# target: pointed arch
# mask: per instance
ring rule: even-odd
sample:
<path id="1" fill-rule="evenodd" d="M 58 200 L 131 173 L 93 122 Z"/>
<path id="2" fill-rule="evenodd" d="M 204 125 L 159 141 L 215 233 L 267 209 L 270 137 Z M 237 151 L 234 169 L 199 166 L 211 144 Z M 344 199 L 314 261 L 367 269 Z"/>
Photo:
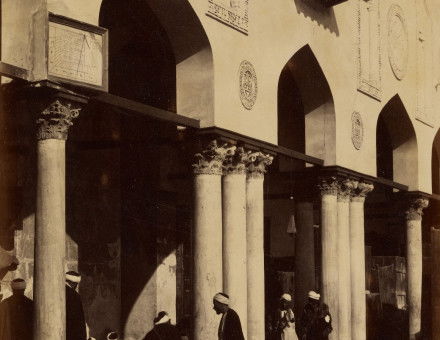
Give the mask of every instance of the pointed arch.
<path id="1" fill-rule="evenodd" d="M 335 115 L 333 97 L 327 80 L 312 50 L 309 45 L 305 45 L 292 56 L 281 71 L 278 84 L 278 141 L 279 145 L 319 158 L 324 159 L 324 165 L 334 165 L 336 160 L 335 147 L 336 140 L 335 129 Z"/>
<path id="2" fill-rule="evenodd" d="M 100 25 L 109 29 L 109 82 L 110 92 L 197 119 L 203 120 L 212 117 L 214 108 L 213 100 L 214 96 L 213 61 L 210 43 L 201 23 L 189 2 L 185 0 L 172 0 L 164 2 L 159 0 L 102 0 L 99 20 Z"/>
<path id="3" fill-rule="evenodd" d="M 376 129 L 376 148 L 377 176 L 395 181 L 409 186 L 409 190 L 415 190 L 418 185 L 418 160 L 417 141 L 415 131 L 406 109 L 399 96 L 395 94 L 383 108 L 379 116 Z"/>

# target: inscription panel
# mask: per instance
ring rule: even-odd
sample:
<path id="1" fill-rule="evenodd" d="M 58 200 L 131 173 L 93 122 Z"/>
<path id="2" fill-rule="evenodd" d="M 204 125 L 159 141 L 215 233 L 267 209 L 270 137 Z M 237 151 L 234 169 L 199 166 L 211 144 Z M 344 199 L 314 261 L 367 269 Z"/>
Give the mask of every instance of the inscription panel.
<path id="1" fill-rule="evenodd" d="M 106 67 L 104 58 L 106 57 L 104 36 L 102 34 L 74 27 L 57 22 L 49 22 L 48 47 L 48 75 L 54 77 L 64 79 L 69 81 L 87 84 L 98 87 L 105 86 L 104 81 L 104 74 Z"/>
<path id="2" fill-rule="evenodd" d="M 249 0 L 208 0 L 208 8 L 207 15 L 237 30 L 247 35 L 248 33 L 248 4 Z"/>

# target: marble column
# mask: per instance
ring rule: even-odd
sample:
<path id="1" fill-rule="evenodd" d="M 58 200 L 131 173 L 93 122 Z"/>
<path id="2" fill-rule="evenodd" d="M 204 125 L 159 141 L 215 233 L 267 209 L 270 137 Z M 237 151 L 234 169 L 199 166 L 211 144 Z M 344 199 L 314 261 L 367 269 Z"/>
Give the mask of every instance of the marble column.
<path id="1" fill-rule="evenodd" d="M 409 340 L 417 339 L 420 335 L 421 327 L 421 311 L 422 289 L 422 229 L 422 210 L 428 206 L 428 200 L 420 197 L 409 198 L 409 207 L 406 211 L 407 252 L 407 280 L 408 284 L 407 299 L 407 303 L 409 307 Z"/>
<path id="2" fill-rule="evenodd" d="M 246 232 L 246 172 L 245 157 L 247 156 L 242 148 L 231 147 L 224 163 L 224 171 L 222 192 L 223 196 L 223 291 L 230 296 L 230 305 L 238 314 L 240 318 L 243 332 L 246 338 L 247 322 L 247 255 Z"/>
<path id="3" fill-rule="evenodd" d="M 351 338 L 358 340 L 366 340 L 366 282 L 365 269 L 364 212 L 364 204 L 366 195 L 373 190 L 373 185 L 362 182 L 358 182 L 353 189 L 350 204 L 350 248 L 351 270 Z"/>
<path id="4" fill-rule="evenodd" d="M 297 231 L 295 239 L 295 295 L 294 299 L 295 309 L 295 314 L 300 317 L 304 308 L 307 298 L 308 291 L 315 290 L 315 261 L 314 230 L 314 219 L 313 202 L 311 197 L 300 197 L 299 201 L 296 205 L 296 223 Z"/>
<path id="5" fill-rule="evenodd" d="M 350 269 L 351 265 L 350 260 L 350 209 L 349 205 L 351 192 L 356 182 L 349 179 L 339 179 L 338 184 L 337 209 L 337 224 L 338 228 L 337 235 L 338 240 L 337 244 L 338 252 L 338 272 L 339 276 L 338 281 L 338 323 L 339 339 L 351 339 L 351 282 Z"/>
<path id="6" fill-rule="evenodd" d="M 194 164 L 194 198 L 194 276 L 193 280 L 194 302 L 194 340 L 217 340 L 217 331 L 220 320 L 213 309 L 212 299 L 215 294 L 222 291 L 222 210 L 221 179 L 223 168 L 223 164 L 227 151 L 226 146 L 219 146 L 215 140 L 208 145 L 207 149 L 196 155 L 196 164 Z"/>
<path id="7" fill-rule="evenodd" d="M 264 174 L 267 168 L 272 162 L 272 157 L 258 152 L 250 155 L 248 159 L 246 189 L 247 254 L 247 299 L 248 303 L 247 307 L 248 319 L 248 340 L 259 340 L 263 338 L 265 333 L 265 293 L 264 232 L 264 195 L 263 188 Z"/>
<path id="8" fill-rule="evenodd" d="M 431 333 L 432 337 L 432 340 L 440 340 L 440 229 L 431 228 L 431 302 L 432 306 L 431 325 L 432 329 Z"/>
<path id="9" fill-rule="evenodd" d="M 35 238 L 34 301 L 34 340 L 64 340 L 66 336 L 65 273 L 64 263 L 65 259 L 66 235 L 65 208 L 65 142 L 67 138 L 68 129 L 72 124 L 72 120 L 79 115 L 80 108 L 74 108 L 72 104 L 62 99 L 56 99 L 39 112 L 37 120 L 37 167 L 36 216 Z"/>
<path id="10" fill-rule="evenodd" d="M 321 300 L 328 305 L 333 318 L 332 324 L 333 330 L 329 337 L 330 340 L 334 340 L 339 339 L 339 333 L 338 329 L 339 323 L 339 310 L 338 287 L 338 226 L 337 201 L 338 185 L 335 177 L 322 178 L 319 186 L 321 193 L 321 233 L 322 255 L 322 283 Z"/>

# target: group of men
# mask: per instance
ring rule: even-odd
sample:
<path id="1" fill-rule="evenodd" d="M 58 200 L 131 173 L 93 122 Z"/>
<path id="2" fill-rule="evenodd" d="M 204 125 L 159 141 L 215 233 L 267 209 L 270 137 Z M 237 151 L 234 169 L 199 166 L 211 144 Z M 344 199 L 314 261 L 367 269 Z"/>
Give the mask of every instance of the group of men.
<path id="1" fill-rule="evenodd" d="M 12 296 L 3 300 L 0 304 L 0 340 L 33 340 L 33 301 L 25 296 L 26 283 L 22 278 L 18 278 L 11 281 Z M 87 334 L 86 325 L 83 307 L 80 296 L 76 290 L 81 278 L 77 272 L 69 270 L 66 274 L 66 340 L 87 340 Z"/>

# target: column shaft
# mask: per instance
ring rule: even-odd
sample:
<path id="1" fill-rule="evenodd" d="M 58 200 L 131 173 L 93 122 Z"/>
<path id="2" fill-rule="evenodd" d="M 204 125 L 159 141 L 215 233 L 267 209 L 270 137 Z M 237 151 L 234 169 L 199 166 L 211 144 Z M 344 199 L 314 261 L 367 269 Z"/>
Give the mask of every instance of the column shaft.
<path id="1" fill-rule="evenodd" d="M 407 280 L 408 284 L 407 301 L 409 308 L 409 339 L 412 340 L 418 339 L 421 335 L 421 312 L 422 290 L 422 265 L 423 261 L 422 254 L 422 210 L 428 206 L 428 200 L 421 198 L 412 198 L 410 201 L 410 206 L 406 213 L 407 252 Z"/>
<path id="2" fill-rule="evenodd" d="M 440 340 L 440 230 L 433 228 L 431 230 L 431 294 L 432 312 L 431 321 L 432 333 L 432 340 Z"/>
<path id="3" fill-rule="evenodd" d="M 217 332 L 219 320 L 214 311 L 212 301 L 214 295 L 218 292 L 222 291 L 222 217 L 221 213 L 222 209 L 221 192 L 221 176 L 216 174 L 196 174 L 194 191 L 195 195 L 194 218 L 194 280 L 193 284 L 194 290 L 194 340 L 213 340 L 217 339 Z"/>
<path id="4" fill-rule="evenodd" d="M 263 176 L 248 176 L 247 181 L 247 274 L 248 304 L 247 308 L 248 316 L 248 340 L 260 340 L 265 333 L 265 285 L 264 256 L 264 211 L 263 188 Z"/>
<path id="5" fill-rule="evenodd" d="M 409 328 L 410 340 L 415 339 L 419 335 L 421 328 L 421 310 L 422 288 L 422 255 L 421 220 L 407 220 L 406 226 L 407 230 L 407 269 L 408 291 L 409 319 Z"/>
<path id="6" fill-rule="evenodd" d="M 38 140 L 37 153 L 38 170 L 37 181 L 36 214 L 35 247 L 34 293 L 34 340 L 61 340 L 65 339 L 66 312 L 65 307 L 65 276 L 64 271 L 65 247 L 65 141 L 56 139 Z"/>
<path id="7" fill-rule="evenodd" d="M 304 201 L 298 203 L 296 207 L 297 225 L 297 230 L 295 244 L 295 295 L 294 299 L 295 305 L 295 314 L 300 317 L 307 299 L 307 293 L 311 290 L 315 290 L 315 278 L 314 235 L 314 226 L 313 203 Z"/>
<path id="8" fill-rule="evenodd" d="M 330 335 L 330 340 L 334 340 L 339 339 L 339 334 L 338 329 L 339 321 L 338 279 L 338 237 L 337 224 L 338 220 L 337 215 L 337 188 L 333 188 L 334 183 L 325 184 L 331 188 L 322 189 L 321 208 L 321 232 L 322 254 L 322 301 L 326 303 L 329 307 L 330 312 L 333 318 L 332 324 L 333 326 L 333 331 Z"/>
<path id="9" fill-rule="evenodd" d="M 247 322 L 247 265 L 246 222 L 246 173 L 227 173 L 223 178 L 223 282 L 224 292 L 230 296 L 230 305 L 238 314 L 240 318 L 244 335 L 246 338 Z"/>
<path id="10" fill-rule="evenodd" d="M 351 297 L 350 256 L 350 237 L 349 214 L 349 201 L 348 197 L 344 196 L 338 198 L 338 233 L 338 272 L 339 276 L 338 283 L 338 299 L 339 303 L 338 310 L 338 323 L 339 339 L 351 339 Z"/>
<path id="11" fill-rule="evenodd" d="M 366 340 L 366 297 L 365 293 L 366 289 L 365 266 L 365 252 L 364 229 L 364 200 L 353 198 L 350 204 L 350 235 L 351 267 L 351 335 L 352 339 L 361 340 Z"/>

